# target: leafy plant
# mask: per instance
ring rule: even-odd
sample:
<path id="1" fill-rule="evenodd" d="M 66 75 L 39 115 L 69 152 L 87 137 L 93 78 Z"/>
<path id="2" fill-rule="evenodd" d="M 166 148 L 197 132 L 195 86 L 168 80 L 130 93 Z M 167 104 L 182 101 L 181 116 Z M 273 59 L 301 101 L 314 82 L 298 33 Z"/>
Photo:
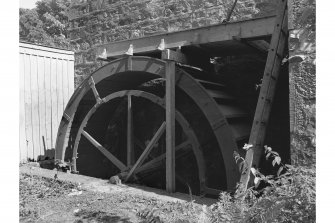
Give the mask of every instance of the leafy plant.
<path id="1" fill-rule="evenodd" d="M 265 146 L 266 159 L 272 159 L 272 166 L 279 167 L 276 175 L 270 175 L 266 176 L 256 169 L 252 168 L 251 171 L 254 177 L 254 185 L 245 192 L 244 199 L 236 198 L 229 193 L 223 192 L 220 196 L 219 202 L 210 207 L 209 215 L 212 222 L 305 222 L 315 222 L 315 168 L 297 167 L 282 163 L 279 154 L 270 147 Z M 237 161 L 245 161 L 239 156 L 235 156 Z M 266 186 L 260 187 L 260 183 Z"/>

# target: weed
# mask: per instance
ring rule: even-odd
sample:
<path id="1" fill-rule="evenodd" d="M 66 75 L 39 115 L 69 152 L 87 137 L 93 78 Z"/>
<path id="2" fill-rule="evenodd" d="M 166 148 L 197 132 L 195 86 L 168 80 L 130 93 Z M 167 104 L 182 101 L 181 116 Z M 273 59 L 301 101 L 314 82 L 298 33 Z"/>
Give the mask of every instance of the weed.
<path id="1" fill-rule="evenodd" d="M 266 159 L 272 158 L 272 165 L 275 167 L 279 166 L 276 176 L 271 175 L 265 176 L 256 169 L 252 169 L 251 172 L 254 176 L 254 186 L 248 189 L 244 195 L 244 199 L 238 199 L 226 192 L 221 193 L 219 201 L 210 207 L 208 213 L 211 222 L 300 222 L 315 222 L 315 167 L 308 168 L 304 167 L 297 167 L 282 163 L 279 154 L 270 147 L 265 146 Z M 262 188 L 257 188 L 262 181 L 266 185 Z M 236 159 L 236 161 L 241 161 L 240 155 Z"/>

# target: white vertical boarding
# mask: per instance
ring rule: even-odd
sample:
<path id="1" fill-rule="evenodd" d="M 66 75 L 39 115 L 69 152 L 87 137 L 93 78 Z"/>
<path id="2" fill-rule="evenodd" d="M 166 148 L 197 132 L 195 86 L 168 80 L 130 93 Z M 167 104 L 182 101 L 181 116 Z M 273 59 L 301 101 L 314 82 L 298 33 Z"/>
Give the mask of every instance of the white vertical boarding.
<path id="1" fill-rule="evenodd" d="M 68 60 L 64 60 L 66 59 L 62 60 L 62 74 L 63 90 L 63 111 L 64 111 L 68 101 L 69 97 L 69 93 L 68 88 L 69 88 L 68 79 L 68 73 L 67 64 Z M 63 112 L 62 113 L 63 115 Z"/>
<path id="2" fill-rule="evenodd" d="M 40 152 L 40 144 L 39 146 L 40 141 L 40 137 L 39 126 L 40 126 L 39 119 L 39 99 L 38 78 L 38 71 L 37 56 L 35 55 L 31 55 L 31 87 L 32 107 L 32 121 L 33 141 L 33 149 L 34 147 L 33 154 L 33 159 L 36 161 Z"/>
<path id="3" fill-rule="evenodd" d="M 45 97 L 46 93 L 45 86 L 45 65 L 44 63 L 45 57 L 38 56 L 37 58 L 38 72 L 38 79 L 39 99 L 38 103 L 39 111 L 39 124 L 40 122 L 39 128 L 40 132 L 39 141 L 40 148 L 39 155 L 44 156 L 46 151 L 46 102 Z"/>
<path id="4" fill-rule="evenodd" d="M 57 133 L 58 125 L 58 119 L 57 110 L 58 112 L 57 103 L 57 60 L 56 58 L 52 58 L 51 61 L 51 101 L 52 121 L 52 126 L 51 130 L 52 138 L 52 148 L 55 148 L 56 137 Z"/>
<path id="5" fill-rule="evenodd" d="M 24 61 L 25 77 L 24 81 L 25 87 L 24 93 L 25 113 L 25 129 L 26 137 L 27 159 L 33 159 L 33 138 L 32 133 L 33 135 L 32 126 L 32 109 L 31 88 L 31 68 L 30 63 L 31 55 L 26 54 L 24 55 L 25 59 Z"/>
<path id="6" fill-rule="evenodd" d="M 45 57 L 44 61 L 45 67 L 45 93 L 46 117 L 46 135 L 45 139 L 46 145 L 46 149 L 47 151 L 53 147 L 52 144 L 52 137 L 51 133 L 52 125 L 52 114 L 51 87 L 51 58 L 49 57 Z M 47 153 L 46 156 L 50 156 L 51 155 Z"/>
<path id="7" fill-rule="evenodd" d="M 73 53 L 57 49 L 49 48 L 32 44 L 20 43 L 20 122 L 20 140 L 20 162 L 33 159 L 36 160 L 40 156 L 46 155 L 50 158 L 54 158 L 54 153 L 50 153 L 55 147 L 57 133 L 61 118 L 66 105 L 74 90 L 74 62 Z"/>
<path id="8" fill-rule="evenodd" d="M 69 91 L 69 100 L 74 92 L 74 61 L 72 60 L 68 60 L 68 75 Z"/>
<path id="9" fill-rule="evenodd" d="M 19 109 L 20 107 L 19 119 L 20 133 L 19 131 L 20 149 L 20 162 L 26 162 L 27 160 L 27 151 L 25 123 L 25 73 L 24 54 L 20 53 L 19 58 L 20 74 L 19 75 L 20 81 L 19 79 L 20 85 L 20 94 Z"/>
<path id="10" fill-rule="evenodd" d="M 62 72 L 63 74 L 62 59 L 58 58 L 57 61 L 57 85 L 56 83 L 57 89 L 57 103 L 58 107 L 57 116 L 57 127 L 56 131 L 58 131 L 58 127 L 60 123 L 61 118 L 63 113 L 64 108 L 63 107 L 63 80 L 62 82 L 63 77 Z"/>

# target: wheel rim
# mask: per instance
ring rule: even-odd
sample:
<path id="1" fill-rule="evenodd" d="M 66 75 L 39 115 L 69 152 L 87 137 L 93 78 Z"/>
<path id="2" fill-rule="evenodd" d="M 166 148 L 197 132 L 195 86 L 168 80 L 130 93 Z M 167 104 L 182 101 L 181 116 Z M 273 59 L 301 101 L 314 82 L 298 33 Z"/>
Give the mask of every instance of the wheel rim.
<path id="1" fill-rule="evenodd" d="M 102 99 L 110 94 L 120 91 L 135 89 L 138 85 L 157 78 L 165 78 L 165 62 L 161 60 L 145 57 L 127 57 L 112 62 L 97 70 L 76 89 L 67 106 L 63 115 L 59 128 L 56 143 L 56 159 L 63 161 L 73 155 L 74 143 L 80 125 L 85 116 L 91 108 L 100 101 L 99 93 Z M 195 79 L 194 75 L 189 75 L 190 70 L 177 66 L 176 69 L 176 91 L 182 91 L 184 95 L 190 99 L 195 107 L 201 113 L 201 117 L 207 127 L 206 131 L 199 132 L 197 128 L 202 128 L 202 125 L 195 125 L 188 116 L 190 113 L 183 110 L 179 110 L 190 125 L 190 127 L 194 132 L 200 144 L 200 149 L 204 157 L 206 182 L 210 187 L 222 190 L 233 190 L 239 177 L 239 174 L 233 156 L 233 152 L 237 150 L 237 144 L 230 125 L 227 121 L 225 115 L 219 106 L 204 87 Z M 201 138 L 201 134 L 207 131 L 210 135 L 205 139 Z M 178 98 L 176 98 L 176 109 L 178 102 Z"/>
<path id="2" fill-rule="evenodd" d="M 119 173 L 122 172 L 123 174 L 132 172 L 129 176 L 125 175 L 125 181 L 130 180 L 134 175 L 151 169 L 155 166 L 157 169 L 157 164 L 164 164 L 165 154 L 161 154 L 155 157 L 151 157 L 151 161 L 144 162 L 146 159 L 142 159 L 136 167 L 128 166 L 111 153 L 88 133 L 85 130 L 86 125 L 97 110 L 107 103 L 118 98 L 134 98 L 143 98 L 165 109 L 164 100 L 153 94 L 147 92 L 136 90 L 127 90 L 113 93 L 102 99 L 103 103 L 98 103 L 92 107 L 85 117 L 80 126 L 76 137 L 73 152 L 73 166 L 75 171 L 77 171 L 77 154 L 81 152 L 78 148 L 82 135 L 86 138 L 101 152 L 119 169 Z M 188 127 L 189 125 L 186 119 L 181 115 L 179 111 L 176 111 L 176 121 L 181 126 L 182 130 L 186 137 L 183 142 L 176 144 L 176 153 L 183 150 L 186 147 L 190 145 L 192 151 L 196 159 L 197 166 L 198 170 L 199 188 L 192 188 L 193 190 L 202 192 L 204 190 L 205 182 L 205 170 L 204 159 L 200 150 L 199 151 L 200 145 L 192 129 Z M 158 129 L 160 137 L 164 131 L 163 124 L 162 124 L 160 129 Z M 182 177 L 178 177 L 177 180 L 181 181 Z M 189 184 L 184 179 L 184 184 Z M 189 148 L 185 150 L 191 149 Z"/>

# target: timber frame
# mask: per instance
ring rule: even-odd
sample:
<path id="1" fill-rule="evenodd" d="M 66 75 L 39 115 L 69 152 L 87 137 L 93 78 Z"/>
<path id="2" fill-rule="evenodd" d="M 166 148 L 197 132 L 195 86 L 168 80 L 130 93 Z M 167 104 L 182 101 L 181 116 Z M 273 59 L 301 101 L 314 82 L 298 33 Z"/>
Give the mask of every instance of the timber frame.
<path id="1" fill-rule="evenodd" d="M 96 71 L 80 85 L 71 98 L 65 110 L 59 128 L 56 146 L 56 159 L 64 161 L 65 150 L 70 148 L 73 153 L 72 164 L 76 172 L 76 161 L 78 150 L 78 145 L 82 135 L 112 162 L 125 176 L 125 182 L 140 172 L 162 160 L 166 159 L 166 191 L 175 193 L 176 187 L 175 159 L 177 150 L 182 149 L 185 145 L 190 143 L 197 160 L 200 184 L 202 193 L 213 194 L 218 194 L 220 190 L 206 186 L 206 168 L 200 145 L 188 122 L 176 108 L 175 100 L 176 88 L 182 89 L 201 108 L 211 127 L 219 145 L 224 163 L 225 172 L 228 191 L 234 191 L 240 176 L 233 155 L 237 148 L 232 131 L 229 127 L 227 119 L 230 115 L 222 115 L 220 108 L 205 88 L 183 69 L 183 65 L 194 70 L 194 66 L 199 66 L 201 71 L 208 68 L 209 59 L 213 57 L 230 55 L 234 50 L 242 53 L 259 53 L 265 56 L 270 46 L 269 42 L 275 29 L 276 16 L 272 16 L 237 22 L 227 23 L 170 33 L 156 35 L 101 45 L 96 48 L 98 59 L 111 62 Z M 84 129 L 89 119 L 99 107 L 111 100 L 120 97 L 127 97 L 127 162 L 123 163 L 110 153 Z M 143 97 L 165 108 L 165 119 L 147 146 L 143 148 L 143 154 L 135 161 L 132 153 L 136 140 L 133 134 L 132 102 L 137 97 Z M 122 72 L 133 78 L 133 85 L 158 77 L 165 79 L 165 98 L 160 98 L 154 95 L 136 90 L 119 90 L 113 89 L 106 95 L 102 97 L 96 86 L 108 78 L 116 77 Z M 94 106 L 90 108 L 77 130 L 70 130 L 80 103 L 86 94 L 91 91 L 95 99 Z M 166 155 L 162 155 L 153 160 L 143 164 L 155 144 L 165 131 Z M 188 140 L 175 146 L 175 131 L 176 121 L 180 124 L 188 137 Z M 69 144 L 70 131 L 74 131 L 76 136 L 74 144 Z M 236 117 L 243 116 L 242 112 L 234 111 Z M 207 82 L 212 85 L 220 85 L 219 83 Z M 142 74 L 144 80 L 139 80 Z M 200 61 L 206 61 L 202 65 Z"/>
<path id="2" fill-rule="evenodd" d="M 200 108 L 204 108 L 204 113 L 213 129 L 216 136 L 217 136 L 225 166 L 225 172 L 228 190 L 233 190 L 238 179 L 238 170 L 233 157 L 231 155 L 237 148 L 234 138 L 225 118 L 223 117 L 221 112 L 214 100 L 201 85 L 186 72 L 178 66 L 174 67 L 172 62 L 147 57 L 133 56 L 128 56 L 113 61 L 99 69 L 88 78 L 80 85 L 71 98 L 63 114 L 63 117 L 59 127 L 56 145 L 56 159 L 64 162 L 66 148 L 73 150 L 73 158 L 72 162 L 75 172 L 76 156 L 76 151 L 78 147 L 78 143 L 81 136 L 80 132 L 99 150 L 121 170 L 126 170 L 127 164 L 123 164 L 107 153 L 105 149 L 95 140 L 88 133 L 83 130 L 91 114 L 100 106 L 108 102 L 109 97 L 118 97 L 130 95 L 133 96 L 139 93 L 128 91 L 121 91 L 106 97 L 100 98 L 101 93 L 97 90 L 96 86 L 105 79 L 109 77 L 118 76 L 117 74 L 122 73 L 134 74 L 134 79 L 139 77 L 141 73 L 148 75 L 150 74 L 150 78 L 157 77 L 165 78 L 168 73 L 172 72 L 171 68 L 167 68 L 167 64 L 172 65 L 175 69 L 174 73 L 176 78 L 170 82 L 175 82 L 176 87 L 182 88 L 188 96 L 194 99 L 194 100 Z M 71 144 L 70 135 L 73 128 L 71 127 L 80 103 L 84 96 L 91 91 L 95 98 L 95 104 L 90 110 L 79 128 L 75 130 L 77 136 L 74 144 Z M 199 146 L 195 139 L 192 147 L 198 163 L 200 184 L 203 191 L 209 193 L 217 190 L 207 187 L 203 176 L 203 172 L 206 172 L 206 168 L 202 168 L 202 152 L 198 150 Z M 170 107 L 170 111 L 165 113 L 168 117 L 173 112 L 176 116 L 176 120 L 184 126 L 189 126 L 182 119 L 176 110 L 170 104 L 171 102 L 168 96 L 164 99 L 153 99 L 156 103 Z M 173 167 L 174 158 L 173 156 L 178 146 L 171 145 L 172 154 L 165 157 L 171 166 L 166 170 L 170 172 Z M 171 124 L 170 133 L 166 132 L 166 137 L 173 137 L 173 133 L 174 129 Z M 192 132 L 185 127 L 184 130 L 190 138 L 194 138 Z M 172 182 L 170 192 L 174 192 L 175 188 Z M 169 172 L 167 177 L 173 178 L 173 173 Z M 137 165 L 140 170 L 145 167 Z M 142 82 L 139 78 L 136 82 Z M 136 173 L 137 169 L 132 171 Z"/>

